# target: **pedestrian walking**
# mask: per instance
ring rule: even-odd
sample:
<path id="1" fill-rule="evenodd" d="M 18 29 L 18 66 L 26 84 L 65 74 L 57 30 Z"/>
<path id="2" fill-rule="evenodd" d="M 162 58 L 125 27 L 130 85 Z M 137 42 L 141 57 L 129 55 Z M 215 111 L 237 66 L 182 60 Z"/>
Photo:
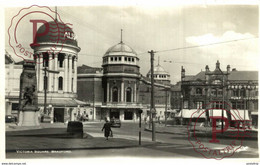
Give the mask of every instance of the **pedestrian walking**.
<path id="1" fill-rule="evenodd" d="M 107 141 L 109 139 L 107 138 L 111 135 L 109 134 L 112 134 L 111 125 L 108 121 L 107 119 L 106 122 L 103 127 L 102 130 L 103 131 L 104 129 L 104 135 L 106 138 Z"/>

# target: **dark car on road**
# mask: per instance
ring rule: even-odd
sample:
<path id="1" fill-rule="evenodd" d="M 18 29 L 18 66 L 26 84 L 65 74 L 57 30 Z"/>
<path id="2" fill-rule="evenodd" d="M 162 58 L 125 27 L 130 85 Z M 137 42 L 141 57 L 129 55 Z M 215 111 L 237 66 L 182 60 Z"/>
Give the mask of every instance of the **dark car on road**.
<path id="1" fill-rule="evenodd" d="M 6 123 L 10 123 L 17 122 L 17 118 L 15 116 L 11 115 L 6 115 L 5 117 L 5 121 Z"/>
<path id="2" fill-rule="evenodd" d="M 121 126 L 121 121 L 118 119 L 111 119 L 111 123 L 110 121 L 111 127 L 116 127 L 120 128 Z"/>

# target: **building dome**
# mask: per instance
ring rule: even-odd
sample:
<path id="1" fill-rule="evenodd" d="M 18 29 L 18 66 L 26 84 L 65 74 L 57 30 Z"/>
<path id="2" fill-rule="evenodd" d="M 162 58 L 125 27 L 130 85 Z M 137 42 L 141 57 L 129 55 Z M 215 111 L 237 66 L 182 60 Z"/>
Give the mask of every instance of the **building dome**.
<path id="1" fill-rule="evenodd" d="M 169 74 L 163 67 L 158 64 L 158 65 L 154 67 L 154 74 L 161 75 L 169 75 Z M 148 75 L 152 74 L 151 73 L 151 70 L 149 70 Z"/>
<path id="2" fill-rule="evenodd" d="M 36 36 L 35 40 L 34 41 L 39 44 L 44 43 L 49 43 L 62 44 L 71 46 L 78 47 L 78 44 L 76 38 L 75 40 L 75 35 L 71 28 L 67 25 L 63 23 L 56 21 L 50 21 L 49 23 L 48 21 L 49 29 L 48 33 L 44 35 L 40 35 L 41 34 L 44 34 L 46 27 L 46 25 L 42 25 L 37 31 L 37 33 L 40 36 Z M 32 44 L 31 47 L 34 47 L 38 45 Z"/>
<path id="3" fill-rule="evenodd" d="M 157 82 L 161 83 L 166 84 L 170 83 L 170 75 L 163 67 L 158 64 L 158 65 L 154 67 L 154 80 Z M 147 77 L 150 78 L 151 78 L 151 70 L 147 73 Z"/>
<path id="4" fill-rule="evenodd" d="M 117 55 L 126 55 L 137 56 L 137 53 L 129 46 L 122 42 L 119 43 L 109 48 L 106 52 L 104 56 Z"/>

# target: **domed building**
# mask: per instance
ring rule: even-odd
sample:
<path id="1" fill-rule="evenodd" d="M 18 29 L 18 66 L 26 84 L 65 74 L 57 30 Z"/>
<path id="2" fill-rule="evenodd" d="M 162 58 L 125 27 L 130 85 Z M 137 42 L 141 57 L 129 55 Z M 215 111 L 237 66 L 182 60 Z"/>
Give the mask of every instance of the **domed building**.
<path id="1" fill-rule="evenodd" d="M 74 33 L 70 27 L 63 23 L 57 21 L 52 21 L 39 27 L 35 36 L 34 41 L 30 46 L 34 51 L 34 59 L 36 63 L 37 84 L 38 94 L 38 103 L 40 107 L 41 115 L 49 116 L 50 122 L 65 122 L 72 118 L 72 111 L 79 105 L 84 103 L 76 100 L 77 86 L 77 65 L 78 53 L 80 50 Z M 47 107 L 47 111 L 44 112 L 44 81 L 45 71 L 46 73 L 46 89 L 47 97 L 46 101 Z"/>
<path id="2" fill-rule="evenodd" d="M 154 67 L 154 81 L 158 83 L 165 84 L 170 84 L 170 75 L 159 63 L 159 59 L 158 61 L 158 65 Z M 151 78 L 151 70 L 147 73 L 147 77 L 150 78 Z"/>
<path id="3" fill-rule="evenodd" d="M 140 70 L 139 63 L 139 59 L 136 52 L 130 47 L 121 41 L 121 42 L 113 46 L 107 50 L 103 57 L 103 79 L 104 99 L 104 103 L 101 108 L 101 118 L 106 118 L 108 119 L 113 118 L 117 118 L 121 120 L 136 120 L 139 108 L 141 107 L 137 104 L 138 100 L 138 93 L 139 93 L 138 89 L 140 77 L 139 68 Z"/>

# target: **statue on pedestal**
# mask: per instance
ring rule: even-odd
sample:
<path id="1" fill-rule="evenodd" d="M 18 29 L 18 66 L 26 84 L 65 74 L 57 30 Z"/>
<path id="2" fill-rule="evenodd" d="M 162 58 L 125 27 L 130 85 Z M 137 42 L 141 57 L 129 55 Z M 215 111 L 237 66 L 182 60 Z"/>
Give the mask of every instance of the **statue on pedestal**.
<path id="1" fill-rule="evenodd" d="M 20 87 L 19 106 L 19 120 L 18 125 L 21 126 L 39 126 L 39 122 L 38 115 L 39 111 L 38 107 L 37 88 L 37 83 L 36 76 L 35 65 L 34 61 L 25 60 L 23 66 L 23 71 L 20 77 Z"/>

